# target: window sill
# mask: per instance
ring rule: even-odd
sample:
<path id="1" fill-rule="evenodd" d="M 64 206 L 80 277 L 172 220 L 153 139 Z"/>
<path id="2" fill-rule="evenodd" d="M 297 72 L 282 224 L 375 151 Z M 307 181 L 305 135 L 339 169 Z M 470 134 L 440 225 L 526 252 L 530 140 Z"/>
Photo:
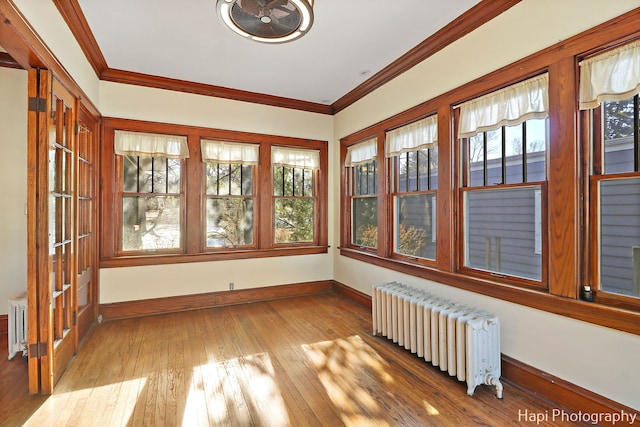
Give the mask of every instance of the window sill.
<path id="1" fill-rule="evenodd" d="M 100 268 L 107 268 L 154 265 L 217 261 L 260 258 L 287 256 L 305 255 L 327 253 L 328 251 L 328 246 L 305 246 L 303 247 L 296 247 L 261 249 L 239 250 L 189 254 L 170 254 L 148 255 L 124 256 L 109 258 L 104 258 L 100 260 Z"/>
<path id="2" fill-rule="evenodd" d="M 385 268 L 487 296 L 533 308 L 633 334 L 640 335 L 640 312 L 620 308 L 553 295 L 544 290 L 535 290 L 469 276 L 458 273 L 443 271 L 399 260 L 379 257 L 378 255 L 349 248 L 340 248 L 340 255 Z"/>

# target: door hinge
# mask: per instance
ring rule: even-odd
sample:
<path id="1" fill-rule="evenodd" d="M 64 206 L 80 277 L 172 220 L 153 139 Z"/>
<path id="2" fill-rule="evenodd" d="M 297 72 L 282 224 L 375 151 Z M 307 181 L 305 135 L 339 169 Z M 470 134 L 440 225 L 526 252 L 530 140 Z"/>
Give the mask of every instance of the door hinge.
<path id="1" fill-rule="evenodd" d="M 29 345 L 29 358 L 39 358 L 43 357 L 47 355 L 47 349 L 48 347 L 47 343 L 40 343 L 42 342 L 34 344 Z"/>
<path id="2" fill-rule="evenodd" d="M 30 97 L 28 101 L 28 109 L 29 111 L 40 112 L 46 112 L 46 99 L 38 97 Z"/>

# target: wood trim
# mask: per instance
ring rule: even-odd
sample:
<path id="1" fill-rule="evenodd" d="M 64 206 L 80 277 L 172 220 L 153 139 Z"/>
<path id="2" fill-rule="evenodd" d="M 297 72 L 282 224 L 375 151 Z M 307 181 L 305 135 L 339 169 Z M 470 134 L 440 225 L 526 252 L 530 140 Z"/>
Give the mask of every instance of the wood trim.
<path id="1" fill-rule="evenodd" d="M 100 311 L 104 320 L 110 320 L 191 310 L 278 299 L 310 295 L 328 292 L 333 289 L 333 281 L 329 280 L 285 285 L 228 291 L 213 292 L 207 293 L 122 302 L 107 304 L 101 304 Z"/>
<path id="2" fill-rule="evenodd" d="M 520 2 L 520 0 L 483 0 L 431 36 L 426 39 L 401 57 L 387 66 L 357 87 L 339 99 L 331 105 L 333 115 L 341 111 L 388 82 L 476 29 Z"/>
<path id="3" fill-rule="evenodd" d="M 546 224 L 563 224 L 552 215 L 570 219 L 568 229 L 563 226 L 550 242 L 558 246 L 554 252 L 550 245 L 546 246 L 551 262 L 560 263 L 547 271 L 549 291 L 528 289 L 487 277 L 471 277 L 459 272 L 433 268 L 401 260 L 386 258 L 371 252 L 349 247 L 348 237 L 348 198 L 341 188 L 341 238 L 341 255 L 396 271 L 568 317 L 635 334 L 640 336 L 640 311 L 632 310 L 630 306 L 606 306 L 601 298 L 592 303 L 581 301 L 577 298 L 579 286 L 584 279 L 580 264 L 582 255 L 580 204 L 581 179 L 577 139 L 579 134 L 577 114 L 575 71 L 576 61 L 590 52 L 616 45 L 640 37 L 640 30 L 637 25 L 640 14 L 640 7 L 479 78 L 341 139 L 341 170 L 343 165 L 345 146 L 362 138 L 414 120 L 435 110 L 451 119 L 456 113 L 449 111 L 450 107 L 508 85 L 550 70 L 554 75 L 550 92 L 559 91 L 551 97 L 555 104 L 568 104 L 555 113 L 557 119 L 571 124 L 566 127 L 553 129 L 557 139 L 549 157 L 555 168 L 549 179 L 548 193 L 554 192 L 554 203 L 547 209 Z M 568 165 L 554 165 L 558 161 L 562 164 L 562 156 L 568 156 Z M 456 168 L 452 168 L 453 182 L 458 180 Z M 438 191 L 453 191 L 454 187 L 447 189 L 440 185 Z M 574 196 L 568 203 L 561 197 Z M 454 199 L 453 213 L 457 207 Z M 572 178 L 565 182 L 569 174 Z M 575 105 L 575 112 L 570 106 Z"/>
<path id="4" fill-rule="evenodd" d="M 8 314 L 4 314 L 6 315 L 0 315 L 0 335 L 4 335 L 8 334 Z"/>
<path id="5" fill-rule="evenodd" d="M 328 249 L 328 173 L 328 142 L 324 141 L 199 127 L 104 117 L 101 156 L 101 206 L 109 207 L 102 210 L 100 268 L 115 267 L 257 258 L 327 253 Z M 205 248 L 202 236 L 202 217 L 204 210 L 202 191 L 204 185 L 201 181 L 203 166 L 199 156 L 200 138 L 206 138 L 245 143 L 255 143 L 261 146 L 261 162 L 270 164 L 270 147 L 276 145 L 315 149 L 320 152 L 321 168 L 317 182 L 318 193 L 316 197 L 318 205 L 317 212 L 316 241 L 308 244 L 272 244 L 272 195 L 268 190 L 272 187 L 271 167 L 261 168 L 256 179 L 257 204 L 253 210 L 258 213 L 257 238 L 252 247 L 234 249 L 218 248 Z M 182 250 L 153 254 L 142 252 L 119 253 L 115 227 L 120 223 L 118 193 L 118 166 L 113 153 L 113 142 L 115 129 L 162 133 L 187 136 L 191 157 L 184 162 L 187 187 L 184 191 L 187 220 L 182 231 L 187 240 Z"/>
<path id="6" fill-rule="evenodd" d="M 630 333 L 640 336 L 640 313 L 583 301 L 548 294 L 544 291 L 533 290 L 456 273 L 440 271 L 430 268 L 396 260 L 381 258 L 374 254 L 346 248 L 340 248 L 340 255 L 355 259 L 363 262 L 443 284 L 525 306 Z"/>
<path id="7" fill-rule="evenodd" d="M 106 68 L 99 77 L 105 81 L 176 91 L 247 102 L 304 111 L 331 115 L 332 111 L 331 106 L 322 104 L 240 90 L 205 84 L 127 71 L 110 68 Z"/>
<path id="8" fill-rule="evenodd" d="M 109 68 L 105 59 L 76 0 L 53 0 L 55 4 L 99 78 L 106 81 L 178 91 L 273 106 L 331 115 L 339 112 L 386 83 L 502 13 L 522 0 L 485 0 L 473 7 L 363 83 L 332 104 L 328 105 L 209 85 Z"/>
<path id="9" fill-rule="evenodd" d="M 3 43 L 3 47 L 25 70 L 31 67 L 49 69 L 72 94 L 95 116 L 99 116 L 99 111 L 90 99 L 51 51 L 11 0 L 0 0 L 0 39 Z"/>
<path id="10" fill-rule="evenodd" d="M 77 0 L 53 0 L 53 1 L 78 43 L 95 72 L 98 77 L 102 76 L 102 72 L 108 68 L 107 63 L 79 5 Z"/>
<path id="11" fill-rule="evenodd" d="M 0 67 L 12 68 L 19 69 L 23 69 L 23 67 L 7 53 L 5 52 L 0 52 Z"/>
<path id="12" fill-rule="evenodd" d="M 549 66 L 549 133 L 548 156 L 550 160 L 547 165 L 548 199 L 548 243 L 547 248 L 549 293 L 570 298 L 577 298 L 580 283 L 580 250 L 579 237 L 581 233 L 580 207 L 581 181 L 579 137 L 576 110 L 576 102 L 578 98 L 577 65 L 574 57 L 570 56 Z"/>
<path id="13" fill-rule="evenodd" d="M 587 409 L 589 413 L 626 413 L 631 415 L 636 414 L 636 418 L 640 420 L 640 413 L 628 407 L 557 377 L 540 370 L 503 354 L 502 359 L 502 378 L 516 387 L 529 391 L 569 410 L 577 412 Z M 606 426 L 613 426 L 613 423 L 608 423 L 603 420 L 597 425 Z M 620 421 L 616 425 L 621 425 Z"/>
<path id="14" fill-rule="evenodd" d="M 587 407 L 589 413 L 622 413 L 637 414 L 637 418 L 640 419 L 640 413 L 632 409 L 607 398 L 517 360 L 502 353 L 502 379 L 523 390 L 534 394 L 571 411 L 580 411 L 584 412 Z M 333 288 L 334 292 L 363 306 L 371 308 L 371 297 L 334 280 Z M 612 425 L 605 422 L 598 425 L 608 426 Z"/>
<path id="15" fill-rule="evenodd" d="M 337 294 L 355 302 L 358 304 L 370 309 L 372 308 L 371 296 L 336 281 L 333 281 L 333 285 L 332 290 Z"/>

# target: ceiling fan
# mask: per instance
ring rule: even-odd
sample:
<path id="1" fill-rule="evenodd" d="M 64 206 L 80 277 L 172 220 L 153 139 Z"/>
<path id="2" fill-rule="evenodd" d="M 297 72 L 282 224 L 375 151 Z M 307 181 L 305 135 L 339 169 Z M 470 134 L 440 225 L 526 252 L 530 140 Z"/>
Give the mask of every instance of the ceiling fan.
<path id="1" fill-rule="evenodd" d="M 220 17 L 225 24 L 238 34 L 246 38 L 265 43 L 284 43 L 299 38 L 308 32 L 313 22 L 313 0 L 217 0 L 217 10 Z"/>

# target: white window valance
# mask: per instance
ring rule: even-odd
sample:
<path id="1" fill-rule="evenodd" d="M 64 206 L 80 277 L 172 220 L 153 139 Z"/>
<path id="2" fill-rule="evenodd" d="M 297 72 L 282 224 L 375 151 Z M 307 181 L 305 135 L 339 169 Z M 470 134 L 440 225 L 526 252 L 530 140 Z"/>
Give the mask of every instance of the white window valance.
<path id="1" fill-rule="evenodd" d="M 403 152 L 416 151 L 421 149 L 430 148 L 437 145 L 437 140 L 438 136 L 437 131 L 438 118 L 436 114 L 387 132 L 386 137 L 385 153 L 386 157 L 396 156 Z"/>
<path id="2" fill-rule="evenodd" d="M 238 143 L 201 139 L 201 148 L 202 160 L 205 162 L 210 161 L 222 163 L 239 163 L 247 165 L 258 164 L 259 154 L 259 144 Z"/>
<path id="3" fill-rule="evenodd" d="M 312 169 L 320 169 L 320 156 L 318 150 L 308 149 L 302 149 L 287 147 L 280 147 L 272 146 L 272 164 L 275 165 L 297 168 Z"/>
<path id="4" fill-rule="evenodd" d="M 354 166 L 360 164 L 369 162 L 373 160 L 377 157 L 377 139 L 376 137 L 360 142 L 351 146 L 347 147 L 345 162 L 346 167 Z"/>
<path id="5" fill-rule="evenodd" d="M 548 72 L 541 75 L 515 84 L 464 103 L 460 105 L 460 123 L 458 131 L 458 138 L 470 137 L 480 132 L 495 130 L 503 126 L 514 126 L 531 119 L 547 118 L 548 114 Z"/>
<path id="6" fill-rule="evenodd" d="M 189 157 L 189 153 L 186 136 L 181 136 L 169 135 L 127 131 L 115 130 L 115 154 L 148 157 L 160 156 L 169 158 L 180 159 Z"/>
<path id="7" fill-rule="evenodd" d="M 628 99 L 640 92 L 640 39 L 587 59 L 580 62 L 580 110 L 598 107 L 602 101 L 619 101 Z"/>

